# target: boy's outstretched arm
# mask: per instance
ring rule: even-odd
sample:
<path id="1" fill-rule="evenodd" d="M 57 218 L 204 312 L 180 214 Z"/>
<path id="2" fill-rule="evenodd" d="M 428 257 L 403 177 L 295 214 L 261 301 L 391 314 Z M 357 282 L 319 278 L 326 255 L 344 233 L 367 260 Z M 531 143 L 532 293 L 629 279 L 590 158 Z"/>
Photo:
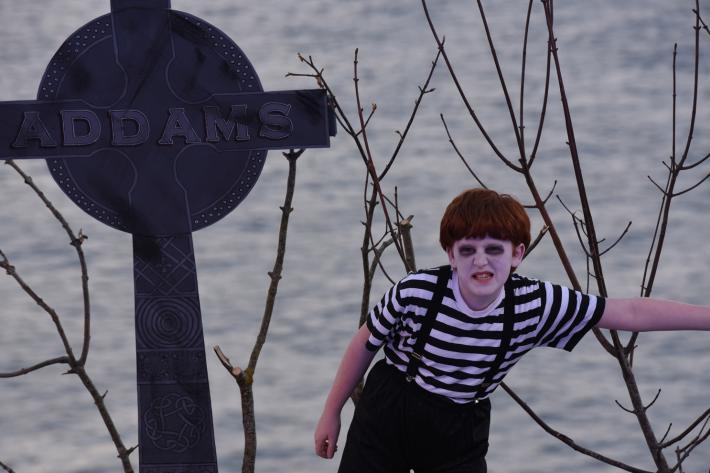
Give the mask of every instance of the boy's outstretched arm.
<path id="1" fill-rule="evenodd" d="M 366 343 L 371 334 L 366 324 L 360 328 L 351 341 L 344 355 L 329 394 L 322 414 L 315 431 L 315 453 L 324 458 L 331 459 L 334 455 L 340 430 L 340 413 L 345 403 L 350 396 L 359 380 L 363 377 L 376 353 L 366 349 Z"/>
<path id="2" fill-rule="evenodd" d="M 629 299 L 607 299 L 603 314 L 597 326 L 601 328 L 618 330 L 633 331 L 688 330 L 710 330 L 710 308 L 666 300 L 646 298 L 633 298 Z"/>

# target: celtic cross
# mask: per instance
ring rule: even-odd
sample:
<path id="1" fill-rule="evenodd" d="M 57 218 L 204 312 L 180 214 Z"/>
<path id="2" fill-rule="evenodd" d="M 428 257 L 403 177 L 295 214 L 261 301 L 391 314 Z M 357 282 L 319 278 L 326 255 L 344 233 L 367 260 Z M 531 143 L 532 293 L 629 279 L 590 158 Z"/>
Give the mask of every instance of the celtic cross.
<path id="1" fill-rule="evenodd" d="M 317 90 L 263 92 L 256 72 L 240 48 L 221 31 L 197 17 L 170 9 L 170 0 L 111 0 L 111 12 L 86 24 L 69 37 L 50 60 L 35 101 L 0 102 L 0 159 L 45 159 L 56 183 L 77 205 L 104 224 L 133 234 L 140 471 L 144 473 L 217 473 L 217 464 L 192 233 L 223 218 L 244 199 L 259 177 L 268 149 L 327 147 L 335 129 L 324 92 Z"/>

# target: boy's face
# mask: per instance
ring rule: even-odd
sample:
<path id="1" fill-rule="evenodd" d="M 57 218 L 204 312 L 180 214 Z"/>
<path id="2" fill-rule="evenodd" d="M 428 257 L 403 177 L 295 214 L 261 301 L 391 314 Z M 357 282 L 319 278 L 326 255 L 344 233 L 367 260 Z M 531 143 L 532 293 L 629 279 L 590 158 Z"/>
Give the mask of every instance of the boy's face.
<path id="1" fill-rule="evenodd" d="M 447 251 L 452 269 L 457 271 L 459 288 L 464 300 L 471 309 L 477 310 L 485 308 L 496 299 L 509 276 L 512 267 L 517 267 L 522 261 L 525 249 L 523 244 L 514 247 L 511 241 L 486 237 L 484 238 L 467 238 L 455 241 L 454 246 Z"/>

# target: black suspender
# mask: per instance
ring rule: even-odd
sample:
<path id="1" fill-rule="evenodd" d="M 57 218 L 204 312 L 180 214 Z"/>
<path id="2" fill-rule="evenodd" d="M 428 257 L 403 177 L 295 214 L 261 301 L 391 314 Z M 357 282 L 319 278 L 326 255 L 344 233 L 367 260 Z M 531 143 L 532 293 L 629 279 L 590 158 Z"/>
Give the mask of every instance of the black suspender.
<path id="1" fill-rule="evenodd" d="M 440 308 L 448 282 L 451 276 L 451 267 L 447 265 L 439 268 L 439 274 L 429 307 L 421 324 L 413 350 L 410 356 L 410 360 L 407 368 L 406 379 L 409 383 L 414 379 L 420 364 L 425 344 L 428 338 L 437 314 Z"/>
<path id="2" fill-rule="evenodd" d="M 514 298 L 514 293 L 512 285 L 512 281 L 509 277 L 504 286 L 505 293 L 503 322 L 503 330 L 501 336 L 500 347 L 492 364 L 488 370 L 483 382 L 479 385 L 479 389 L 476 397 L 481 398 L 486 395 L 486 390 L 492 385 L 494 376 L 499 370 L 500 366 L 504 360 L 510 346 L 512 336 L 515 311 Z"/>

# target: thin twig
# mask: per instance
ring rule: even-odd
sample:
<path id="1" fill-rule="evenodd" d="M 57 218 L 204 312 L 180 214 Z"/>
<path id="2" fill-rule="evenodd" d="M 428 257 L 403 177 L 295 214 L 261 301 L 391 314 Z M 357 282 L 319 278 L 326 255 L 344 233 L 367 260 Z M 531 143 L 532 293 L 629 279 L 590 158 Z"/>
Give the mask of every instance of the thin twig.
<path id="1" fill-rule="evenodd" d="M 451 76 L 462 100 L 472 118 L 493 151 L 508 167 L 518 172 L 522 172 L 522 168 L 516 165 L 504 156 L 492 140 L 486 131 L 483 125 L 480 121 L 464 92 L 444 47 L 444 41 L 440 39 L 431 18 L 427 7 L 426 0 L 422 0 L 422 5 L 431 31 L 444 59 Z"/>
<path id="2" fill-rule="evenodd" d="M 607 296 L 607 291 L 604 282 L 602 266 L 599 257 L 599 252 L 593 220 L 583 177 L 569 105 L 562 75 L 556 40 L 554 34 L 551 13 L 551 0 L 543 0 L 548 30 L 549 45 L 555 65 L 565 121 L 568 142 L 576 181 L 588 237 L 588 247 L 591 254 L 600 294 L 603 298 Z"/>
<path id="3" fill-rule="evenodd" d="M 81 231 L 75 235 L 65 218 L 54 206 L 34 183 L 31 177 L 25 173 L 14 161 L 10 160 L 5 162 L 23 177 L 25 183 L 32 188 L 52 214 L 60 223 L 70 238 L 70 244 L 76 248 L 81 268 L 84 309 L 84 335 L 81 355 L 78 360 L 75 356 L 58 314 L 21 278 L 4 253 L 0 251 L 0 265 L 17 283 L 27 295 L 49 315 L 63 344 L 67 357 L 57 357 L 11 373 L 5 373 L 4 377 L 17 376 L 28 373 L 53 364 L 62 363 L 68 364 L 70 368 L 67 373 L 76 374 L 91 396 L 116 448 L 125 473 L 134 473 L 129 457 L 133 449 L 126 448 L 105 405 L 104 398 L 97 390 L 91 378 L 86 371 L 85 365 L 88 354 L 90 338 L 90 312 L 88 282 L 88 274 L 85 257 L 81 247 L 86 237 Z"/>
<path id="4" fill-rule="evenodd" d="M 83 300 L 84 316 L 84 329 L 83 344 L 81 354 L 79 358 L 79 363 L 84 364 L 88 356 L 90 341 L 90 321 L 91 323 L 90 298 L 88 284 L 88 270 L 84 253 L 82 247 L 83 242 L 88 238 L 80 229 L 78 235 L 76 235 L 65 218 L 56 208 L 41 190 L 34 183 L 31 177 L 24 172 L 13 160 L 8 160 L 4 162 L 11 167 L 22 177 L 24 181 L 36 194 L 59 222 L 69 237 L 70 243 L 76 250 L 79 261 L 81 273 L 81 283 Z"/>
<path id="5" fill-rule="evenodd" d="M 574 440 L 549 426 L 546 422 L 533 411 L 531 407 L 510 388 L 504 381 L 500 386 L 504 389 L 507 394 L 511 396 L 516 403 L 541 427 L 548 433 L 561 441 L 573 449 L 590 457 L 629 472 L 636 473 L 653 473 L 648 471 L 637 468 L 607 457 L 577 444 Z"/>
<path id="6" fill-rule="evenodd" d="M 710 29 L 706 23 L 703 20 L 700 14 L 698 9 L 692 9 L 693 13 L 695 13 L 698 19 L 702 25 L 702 27 L 710 36 Z"/>
<path id="7" fill-rule="evenodd" d="M 531 243 L 529 247 L 525 250 L 524 258 L 530 255 L 532 252 L 537 246 L 541 241 L 543 237 L 547 234 L 549 229 L 547 226 L 543 226 L 536 237 Z"/>
<path id="8" fill-rule="evenodd" d="M 373 186 L 369 199 L 366 198 L 367 188 L 367 183 L 369 182 L 370 174 L 366 172 L 366 181 L 363 190 L 365 194 L 365 213 L 366 217 L 363 223 L 365 228 L 361 248 L 361 256 L 363 275 L 363 290 L 361 299 L 360 322 L 359 327 L 363 323 L 369 310 L 370 300 L 370 292 L 371 292 L 374 270 L 372 270 L 368 254 L 371 248 L 370 241 L 373 240 L 372 233 L 372 224 L 374 217 L 375 208 L 377 204 L 377 195 Z M 376 244 L 372 246 L 373 250 L 377 246 Z M 377 264 L 379 264 L 379 257 L 377 257 Z"/>
<path id="9" fill-rule="evenodd" d="M 704 412 L 693 422 L 680 434 L 673 438 L 660 444 L 659 447 L 664 449 L 672 445 L 681 441 L 700 424 L 707 421 L 710 417 L 710 408 Z"/>
<path id="10" fill-rule="evenodd" d="M 524 29 L 524 35 L 522 51 L 520 88 L 519 107 L 519 133 L 521 141 L 524 143 L 525 139 L 524 130 L 525 129 L 524 122 L 524 106 L 525 86 L 526 68 L 527 52 L 528 38 L 531 14 L 532 10 L 533 0 L 529 0 Z"/>
<path id="11" fill-rule="evenodd" d="M 6 372 L 0 373 L 0 378 L 9 378 L 16 377 L 28 374 L 32 372 L 51 365 L 58 364 L 70 364 L 70 359 L 66 356 L 61 356 L 59 357 L 53 358 L 29 367 L 20 369 L 12 372 Z"/>
<path id="12" fill-rule="evenodd" d="M 368 171 L 371 175 L 375 188 L 379 196 L 386 225 L 392 234 L 395 235 L 394 227 L 389 215 L 381 186 L 378 178 L 378 174 L 375 168 L 374 162 L 370 148 L 363 115 L 360 96 L 358 70 L 358 49 L 356 49 L 353 62 L 354 74 L 353 78 L 356 102 L 362 133 L 366 158 L 366 166 Z M 396 238 L 394 243 L 402 261 L 405 261 L 404 252 Z"/>
<path id="13" fill-rule="evenodd" d="M 458 148 L 455 142 L 452 137 L 443 114 L 440 114 L 440 117 L 443 124 L 450 143 L 454 150 L 461 160 L 469 172 L 479 184 L 482 188 L 486 189 L 488 188 L 473 170 L 467 161 Z"/>
<path id="14" fill-rule="evenodd" d="M 391 238 L 381 243 L 381 245 L 373 248 L 373 258 L 370 264 L 368 273 L 366 277 L 367 285 L 371 286 L 377 268 L 380 263 L 381 258 L 386 248 L 390 246 L 394 242 Z M 358 327 L 362 326 L 366 321 L 367 314 L 367 310 L 361 312 Z M 369 310 L 369 306 L 367 309 Z"/>
<path id="15" fill-rule="evenodd" d="M 505 99 L 519 151 L 520 156 L 519 160 L 524 163 L 526 159 L 525 145 L 522 138 L 521 131 L 518 127 L 514 109 L 511 100 L 503 73 L 500 65 L 486 17 L 481 0 L 477 0 L 477 4 L 484 27 L 487 39 L 499 80 Z"/>
<path id="16" fill-rule="evenodd" d="M 63 346 L 72 366 L 78 364 L 72 348 L 59 317 L 55 310 L 46 303 L 23 279 L 17 272 L 14 266 L 11 265 L 6 255 L 0 249 L 0 267 L 4 269 L 9 276 L 14 279 L 23 291 L 38 305 L 49 315 L 62 342 Z"/>
<path id="17" fill-rule="evenodd" d="M 677 465 L 670 471 L 673 471 L 677 468 L 682 468 L 682 464 L 690 455 L 695 448 L 696 448 L 710 437 L 710 428 L 706 432 L 705 430 L 708 426 L 710 419 L 706 419 L 697 436 L 686 445 L 682 447 L 676 449 L 678 461 Z"/>
<path id="18" fill-rule="evenodd" d="M 683 171 L 684 170 L 689 170 L 694 168 L 702 164 L 707 161 L 710 157 L 710 153 L 708 153 L 708 154 L 694 163 L 689 165 L 679 166 L 679 170 Z"/>
<path id="19" fill-rule="evenodd" d="M 387 164 L 382 172 L 379 176 L 380 181 L 382 181 L 388 172 L 395 160 L 411 128 L 422 101 L 425 95 L 434 91 L 436 89 L 430 89 L 429 86 L 430 82 L 442 52 L 438 49 L 431 67 L 423 85 L 419 87 L 419 95 L 415 100 L 415 105 L 404 128 L 404 132 L 397 132 L 400 138 Z"/>
<path id="20" fill-rule="evenodd" d="M 0 468 L 4 469 L 6 472 L 11 473 L 15 473 L 15 471 L 10 467 L 2 462 L 0 462 Z"/>
<path id="21" fill-rule="evenodd" d="M 403 246 L 405 254 L 408 272 L 415 271 L 416 267 L 415 256 L 413 248 L 413 244 L 411 234 L 411 230 L 413 226 L 411 223 L 414 215 L 410 215 L 408 218 L 401 220 L 397 223 L 401 237 L 402 235 Z"/>
<path id="22" fill-rule="evenodd" d="M 305 150 L 292 151 L 282 154 L 288 159 L 289 167 L 284 204 L 280 207 L 282 212 L 279 230 L 276 256 L 273 268 L 269 273 L 270 283 L 267 293 L 261 325 L 246 369 L 233 366 L 219 346 L 215 346 L 214 350 L 220 361 L 237 383 L 239 388 L 242 408 L 242 419 L 245 440 L 244 453 L 242 464 L 242 473 L 253 473 L 255 468 L 257 443 L 253 388 L 253 381 L 259 357 L 267 338 L 268 332 L 272 318 L 279 284 L 282 277 L 283 265 L 285 256 L 287 233 L 290 215 L 293 210 L 292 204 L 295 187 L 296 173 L 296 161 Z"/>
<path id="23" fill-rule="evenodd" d="M 674 47 L 672 72 L 673 76 L 673 152 L 669 174 L 668 185 L 663 193 L 666 198 L 662 200 L 661 222 L 655 247 L 654 255 L 650 270 L 646 271 L 648 278 L 643 281 L 642 285 L 645 289 L 645 295 L 650 296 L 658 269 L 667 231 L 671 202 L 679 172 L 683 168 L 688 157 L 693 136 L 697 114 L 699 78 L 699 48 L 700 24 L 699 1 L 696 0 L 696 9 L 694 10 L 696 17 L 694 51 L 694 68 L 692 104 L 689 127 L 684 150 L 676 164 L 675 153 L 675 147 L 676 127 L 675 123 L 676 109 L 676 67 L 677 45 Z"/>
<path id="24" fill-rule="evenodd" d="M 531 168 L 536 158 L 539 145 L 541 140 L 543 128 L 545 120 L 548 100 L 551 71 L 551 52 L 548 47 L 546 58 L 546 72 L 544 90 L 542 106 L 538 123 L 538 128 L 532 152 L 531 152 L 528 163 L 528 168 Z"/>
<path id="25" fill-rule="evenodd" d="M 630 220 L 627 225 L 621 234 L 614 243 L 613 243 L 605 250 L 601 251 L 600 256 L 604 256 L 604 255 L 612 250 L 624 237 L 628 232 L 632 223 Z"/>
<path id="26" fill-rule="evenodd" d="M 262 318 L 262 324 L 250 358 L 247 370 L 251 373 L 255 371 L 259 356 L 267 337 L 268 331 L 272 316 L 279 283 L 282 277 L 283 265 L 285 255 L 287 234 L 290 214 L 293 210 L 292 205 L 295 188 L 296 172 L 296 162 L 305 150 L 296 151 L 292 150 L 287 153 L 283 153 L 287 159 L 289 164 L 289 170 L 287 180 L 287 190 L 283 206 L 281 207 L 282 215 L 279 230 L 276 259 L 272 271 L 268 273 L 270 280 L 264 312 Z"/>
<path id="27" fill-rule="evenodd" d="M 672 197 L 677 197 L 685 194 L 693 190 L 699 186 L 709 178 L 710 178 L 710 173 L 709 173 L 704 177 L 699 181 L 699 182 L 692 186 L 682 191 L 675 192 Z"/>

